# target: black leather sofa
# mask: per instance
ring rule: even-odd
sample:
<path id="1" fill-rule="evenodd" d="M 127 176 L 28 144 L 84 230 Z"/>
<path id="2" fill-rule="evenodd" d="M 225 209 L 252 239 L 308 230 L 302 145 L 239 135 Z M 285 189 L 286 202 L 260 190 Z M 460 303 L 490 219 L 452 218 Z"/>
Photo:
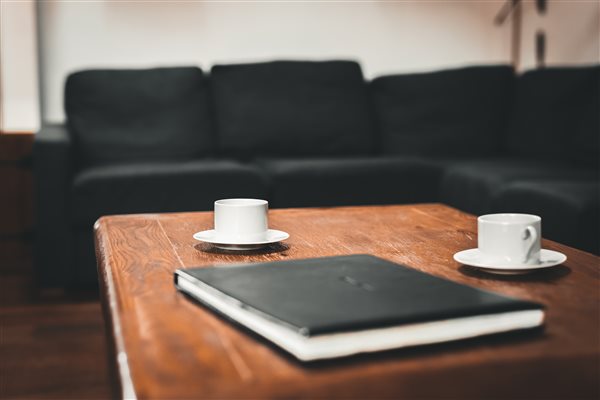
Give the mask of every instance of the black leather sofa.
<path id="1" fill-rule="evenodd" d="M 365 82 L 359 64 L 348 61 L 307 62 L 280 61 L 266 63 L 213 66 L 209 77 L 196 67 L 140 70 L 88 70 L 69 75 L 65 90 L 66 125 L 44 126 L 35 138 L 34 155 L 37 189 L 36 268 L 41 286 L 69 286 L 97 282 L 93 245 L 93 224 L 100 216 L 109 214 L 211 210 L 215 199 L 231 197 L 256 197 L 269 199 L 271 208 L 428 202 L 442 202 L 474 214 L 505 211 L 541 214 L 544 236 L 590 252 L 600 253 L 598 172 L 600 67 L 548 68 L 517 75 L 509 66 L 480 66 L 435 72 L 386 76 Z"/>

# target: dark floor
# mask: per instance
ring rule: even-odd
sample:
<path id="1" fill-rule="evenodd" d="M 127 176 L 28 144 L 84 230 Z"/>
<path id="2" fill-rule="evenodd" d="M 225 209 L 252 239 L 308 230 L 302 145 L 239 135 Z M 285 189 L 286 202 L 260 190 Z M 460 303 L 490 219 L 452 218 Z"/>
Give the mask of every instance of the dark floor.
<path id="1" fill-rule="evenodd" d="M 57 291 L 40 292 L 34 289 L 30 250 L 24 243 L 12 243 L 4 241 L 0 243 L 0 399 L 110 399 L 110 391 L 103 320 L 97 293 L 91 292 L 80 293 Z"/>

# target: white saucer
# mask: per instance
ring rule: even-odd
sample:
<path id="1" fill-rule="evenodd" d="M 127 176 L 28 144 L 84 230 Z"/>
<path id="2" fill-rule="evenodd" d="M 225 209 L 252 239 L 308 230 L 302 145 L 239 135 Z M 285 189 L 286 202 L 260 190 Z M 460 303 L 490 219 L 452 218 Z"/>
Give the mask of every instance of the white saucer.
<path id="1" fill-rule="evenodd" d="M 226 250 L 252 250 L 261 248 L 271 244 L 279 242 L 289 238 L 289 234 L 282 231 L 269 229 L 262 238 L 251 240 L 237 239 L 229 237 L 220 237 L 215 230 L 209 230 L 198 232 L 193 235 L 194 239 L 204 242 L 209 243 L 218 248 Z"/>
<path id="2" fill-rule="evenodd" d="M 454 256 L 454 260 L 465 265 L 479 268 L 487 272 L 498 274 L 512 275 L 529 273 L 540 269 L 552 267 L 564 263 L 568 257 L 559 252 L 545 249 L 542 249 L 540 253 L 540 262 L 536 264 L 520 264 L 504 265 L 486 261 L 484 257 L 477 248 L 457 252 Z"/>

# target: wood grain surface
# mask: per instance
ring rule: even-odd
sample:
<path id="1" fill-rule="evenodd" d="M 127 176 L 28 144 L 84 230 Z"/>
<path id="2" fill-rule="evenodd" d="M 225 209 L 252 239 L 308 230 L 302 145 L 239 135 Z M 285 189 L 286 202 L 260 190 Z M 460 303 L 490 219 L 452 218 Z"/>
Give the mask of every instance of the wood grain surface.
<path id="1" fill-rule="evenodd" d="M 25 399 L 83 400 L 88 399 L 107 399 L 110 395 L 110 384 L 106 366 L 106 346 L 99 301 L 71 301 L 67 303 L 47 299 L 44 303 L 36 301 L 7 306 L 2 302 L 0 308 L 0 399 L 6 400 Z M 0 288 L 12 284 L 0 279 Z"/>
<path id="2" fill-rule="evenodd" d="M 121 393 L 128 397 L 167 399 L 182 398 L 404 398 L 426 397 L 463 398 L 598 398 L 600 369 L 600 269 L 598 257 L 549 241 L 543 240 L 543 247 L 565 253 L 569 258 L 564 265 L 526 275 L 514 276 L 492 275 L 455 263 L 453 253 L 477 246 L 475 217 L 440 204 L 270 210 L 270 227 L 288 232 L 290 239 L 260 251 L 239 253 L 217 250 L 191 238 L 195 232 L 212 228 L 212 213 L 147 214 L 103 217 L 95 224 L 96 245 L 102 296 L 112 356 L 117 368 Z M 365 355 L 304 365 L 258 337 L 234 325 L 195 303 L 176 290 L 173 284 L 173 271 L 178 268 L 234 263 L 272 261 L 360 253 L 372 254 L 440 277 L 505 294 L 543 303 L 548 309 L 544 331 L 496 336 L 451 343 Z"/>

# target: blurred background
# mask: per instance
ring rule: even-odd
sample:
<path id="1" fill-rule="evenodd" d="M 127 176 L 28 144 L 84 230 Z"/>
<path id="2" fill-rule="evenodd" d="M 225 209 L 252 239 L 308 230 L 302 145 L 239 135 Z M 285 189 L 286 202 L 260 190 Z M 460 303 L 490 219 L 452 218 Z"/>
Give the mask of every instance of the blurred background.
<path id="1" fill-rule="evenodd" d="M 417 72 L 473 64 L 515 63 L 517 68 L 526 69 L 536 67 L 536 33 L 544 32 L 546 37 L 545 60 L 548 66 L 598 63 L 599 23 L 598 2 L 585 0 L 548 1 L 541 12 L 537 1 L 522 1 L 501 26 L 494 21 L 509 1 L 473 1 L 321 2 L 284 1 L 260 2 L 229 2 L 41 1 L 2 1 L 2 110 L 2 131 L 36 131 L 41 121 L 58 122 L 63 120 L 62 96 L 66 74 L 80 69 L 185 65 L 198 65 L 207 71 L 213 64 L 284 59 L 351 59 L 359 61 L 367 78 L 390 73 Z"/>
<path id="2" fill-rule="evenodd" d="M 388 74 L 422 72 L 479 64 L 511 64 L 519 71 L 550 66 L 599 64 L 600 60 L 600 3 L 595 0 L 541 1 L 457 1 L 453 0 L 380 2 L 308 1 L 210 1 L 52 1 L 0 0 L 0 292 L 3 339 L 0 352 L 1 368 L 0 398 L 25 397 L 83 398 L 108 396 L 102 316 L 95 293 L 67 293 L 60 289 L 41 291 L 36 288 L 32 262 L 32 242 L 35 230 L 32 150 L 35 134 L 43 124 L 64 122 L 63 96 L 66 77 L 77 70 L 104 68 L 146 68 L 166 66 L 199 66 L 206 72 L 215 64 L 268 61 L 282 59 L 305 60 L 351 59 L 360 62 L 366 79 Z"/>

